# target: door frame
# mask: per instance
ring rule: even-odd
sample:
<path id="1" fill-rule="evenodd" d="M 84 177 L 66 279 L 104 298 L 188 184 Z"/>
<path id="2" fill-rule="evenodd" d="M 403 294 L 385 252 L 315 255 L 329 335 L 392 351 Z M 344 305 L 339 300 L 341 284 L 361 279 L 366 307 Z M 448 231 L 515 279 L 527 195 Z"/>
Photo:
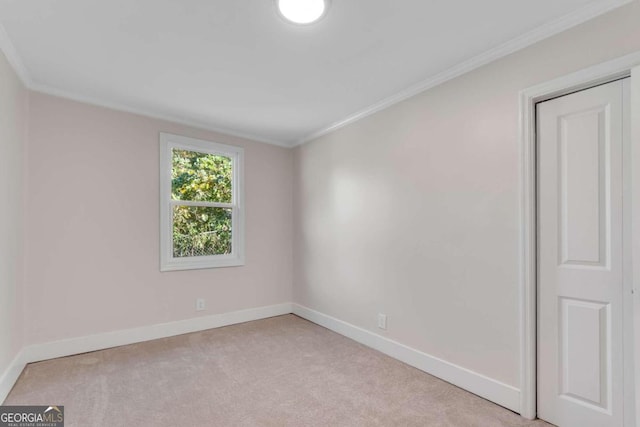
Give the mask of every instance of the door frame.
<path id="1" fill-rule="evenodd" d="M 629 146 L 631 151 L 631 169 L 634 173 L 625 195 L 632 195 L 631 211 L 633 219 L 627 224 L 632 227 L 632 265 L 625 265 L 630 280 L 624 280 L 623 295 L 633 297 L 625 299 L 623 318 L 624 328 L 623 335 L 625 366 L 625 373 L 632 367 L 633 347 L 640 349 L 640 292 L 633 295 L 633 289 L 640 289 L 640 214 L 640 159 L 640 72 L 631 70 L 640 65 L 640 51 L 522 90 L 519 95 L 519 138 L 518 142 L 520 169 L 519 173 L 520 195 L 519 259 L 520 363 L 520 413 L 524 418 L 535 419 L 537 412 L 536 392 L 537 372 L 537 253 L 536 134 L 536 124 L 535 105 L 540 102 L 622 78 L 632 76 L 631 91 L 634 95 L 631 100 L 630 123 L 633 129 Z M 636 369 L 638 381 L 634 381 L 633 375 L 625 375 L 625 426 L 640 426 L 640 399 L 635 399 L 634 395 L 640 397 L 640 369 Z M 633 332 L 634 314 L 639 327 Z M 628 270 L 634 265 L 635 271 Z"/>

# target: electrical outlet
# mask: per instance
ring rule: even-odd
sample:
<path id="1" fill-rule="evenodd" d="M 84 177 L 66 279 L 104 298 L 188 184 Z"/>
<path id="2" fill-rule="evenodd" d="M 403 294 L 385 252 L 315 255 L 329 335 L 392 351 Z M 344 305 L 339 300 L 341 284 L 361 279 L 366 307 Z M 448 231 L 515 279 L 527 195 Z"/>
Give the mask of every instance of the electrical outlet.
<path id="1" fill-rule="evenodd" d="M 205 299 L 203 298 L 197 298 L 196 301 L 196 311 L 204 311 L 206 308 Z"/>
<path id="2" fill-rule="evenodd" d="M 386 330 L 387 328 L 387 315 L 385 314 L 380 314 L 382 313 L 378 314 L 378 327 L 381 329 Z"/>

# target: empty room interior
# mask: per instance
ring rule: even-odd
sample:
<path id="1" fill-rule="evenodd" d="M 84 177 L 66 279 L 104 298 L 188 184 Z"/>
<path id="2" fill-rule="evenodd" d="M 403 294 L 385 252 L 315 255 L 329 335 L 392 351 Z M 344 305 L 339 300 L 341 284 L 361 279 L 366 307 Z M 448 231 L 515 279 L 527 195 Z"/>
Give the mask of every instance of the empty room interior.
<path id="1" fill-rule="evenodd" d="M 375 426 L 640 427 L 640 0 L 180 0 L 0 0 L 0 426 Z"/>

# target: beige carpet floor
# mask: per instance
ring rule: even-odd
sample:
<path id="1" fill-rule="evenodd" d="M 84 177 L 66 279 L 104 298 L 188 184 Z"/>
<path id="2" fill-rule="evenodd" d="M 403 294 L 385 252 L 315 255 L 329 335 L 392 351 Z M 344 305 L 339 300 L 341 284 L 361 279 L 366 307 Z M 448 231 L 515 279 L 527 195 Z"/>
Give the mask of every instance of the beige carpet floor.
<path id="1" fill-rule="evenodd" d="M 490 427 L 549 426 L 541 421 L 529 421 L 510 411 L 294 315 L 286 315 L 227 327 L 31 364 L 25 370 L 5 402 L 6 405 L 65 405 L 66 426 L 195 426 L 467 426 Z"/>

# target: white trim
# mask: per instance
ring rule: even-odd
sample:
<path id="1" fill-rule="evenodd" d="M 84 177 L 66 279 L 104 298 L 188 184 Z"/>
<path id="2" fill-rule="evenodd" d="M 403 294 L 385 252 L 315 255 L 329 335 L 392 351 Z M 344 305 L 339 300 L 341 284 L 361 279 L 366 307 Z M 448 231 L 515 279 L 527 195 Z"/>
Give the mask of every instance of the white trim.
<path id="1" fill-rule="evenodd" d="M 535 153 L 536 147 L 535 122 L 535 104 L 541 101 L 630 75 L 631 68 L 640 63 L 640 51 L 585 69 L 521 91 L 519 98 L 519 131 L 520 179 L 520 273 L 519 277 L 520 297 L 521 366 L 520 371 L 521 401 L 521 413 L 525 418 L 534 419 L 536 415 L 536 238 L 536 189 L 535 185 L 536 177 Z"/>
<path id="2" fill-rule="evenodd" d="M 255 134 L 238 131 L 216 125 L 210 122 L 199 121 L 160 112 L 156 109 L 137 108 L 117 103 L 106 101 L 97 97 L 82 95 L 38 83 L 33 80 L 4 27 L 0 22 L 0 49 L 4 54 L 18 76 L 26 87 L 33 91 L 96 106 L 134 114 L 146 117 L 184 125 L 199 129 L 215 132 L 228 136 L 232 136 L 254 141 L 278 146 L 291 149 L 291 144 L 281 141 L 262 137 Z"/>
<path id="3" fill-rule="evenodd" d="M 19 353 L 0 379 L 0 402 L 4 401 L 26 364 L 51 359 L 153 340 L 216 328 L 292 313 L 292 303 L 284 303 L 275 305 L 259 307 L 226 313 L 193 318 L 184 320 L 98 334 L 27 346 Z"/>
<path id="4" fill-rule="evenodd" d="M 621 6 L 632 2 L 634 0 L 612 0 L 601 2 L 593 2 L 575 12 L 545 24 L 535 29 L 452 67 L 438 74 L 409 87 L 394 95 L 377 102 L 342 119 L 316 131 L 298 140 L 293 146 L 301 145 L 379 112 L 416 95 L 483 66 L 536 43 L 547 38 L 562 32 Z"/>
<path id="5" fill-rule="evenodd" d="M 2 24 L 0 24 L 0 49 L 4 54 L 10 64 L 24 85 L 30 89 L 33 85 L 33 81 L 30 76 L 29 73 L 22 60 L 10 39 L 6 30 Z"/>
<path id="6" fill-rule="evenodd" d="M 182 125 L 213 132 L 228 136 L 236 137 L 286 148 L 290 148 L 293 144 L 260 136 L 255 134 L 239 131 L 216 125 L 212 123 L 189 119 L 170 114 L 160 112 L 156 109 L 137 108 L 117 103 L 106 101 L 97 97 L 78 94 L 35 82 L 31 77 L 28 71 L 4 27 L 0 23 L 0 49 L 4 54 L 12 67 L 25 86 L 33 91 L 96 106 L 129 113 Z"/>
<path id="7" fill-rule="evenodd" d="M 244 197 L 244 148 L 171 134 L 160 132 L 160 143 L 160 270 L 164 272 L 168 271 L 241 266 L 245 264 L 245 220 Z M 172 152 L 174 148 L 225 156 L 232 158 L 232 204 L 180 202 L 171 199 L 171 188 Z M 179 258 L 173 257 L 173 250 L 172 230 L 173 224 L 172 217 L 173 207 L 177 205 L 217 207 L 223 205 L 232 209 L 232 253 L 224 255 L 219 255 Z"/>
<path id="8" fill-rule="evenodd" d="M 195 120 L 182 117 L 168 113 L 161 112 L 157 109 L 128 106 L 120 103 L 107 101 L 94 96 L 81 95 L 60 89 L 37 83 L 34 83 L 28 86 L 33 91 L 54 96 L 79 102 L 90 105 L 106 108 L 117 111 L 125 112 L 145 117 L 183 125 L 199 129 L 218 133 L 224 136 L 229 136 L 236 137 L 256 142 L 264 143 L 285 148 L 291 148 L 292 144 L 282 141 L 263 137 L 252 133 L 240 131 L 217 125 L 211 122 Z"/>
<path id="9" fill-rule="evenodd" d="M 180 201 L 172 200 L 171 203 L 172 205 L 176 205 L 196 207 L 211 207 L 228 208 L 232 208 L 235 206 L 231 203 L 206 202 L 192 201 Z"/>
<path id="10" fill-rule="evenodd" d="M 536 193 L 535 186 L 536 178 L 535 153 L 534 105 L 528 97 L 520 93 L 520 141 L 519 145 L 520 155 L 520 186 L 521 190 L 520 203 L 520 252 L 519 256 L 520 270 L 519 282 L 520 292 L 520 360 L 521 416 L 530 419 L 535 419 L 537 410 L 536 403 L 536 355 L 537 347 L 536 324 L 536 303 L 537 299 L 536 280 L 537 267 L 536 252 Z"/>
<path id="11" fill-rule="evenodd" d="M 21 350 L 15 357 L 0 377 L 0 405 L 2 405 L 4 401 L 17 381 L 27 363 L 25 359 L 24 351 Z"/>
<path id="12" fill-rule="evenodd" d="M 130 113 L 223 134 L 287 148 L 298 146 L 339 129 L 434 87 L 538 42 L 633 1 L 634 0 L 607 0 L 594 2 L 572 13 L 543 25 L 533 30 L 424 80 L 407 88 L 393 96 L 386 98 L 295 141 L 288 142 L 262 137 L 258 135 L 222 127 L 209 122 L 188 119 L 160 112 L 152 108 L 137 108 L 103 100 L 97 97 L 77 94 L 47 85 L 37 83 L 32 80 L 23 62 L 18 54 L 4 28 L 0 24 L 0 48 L 5 54 L 8 60 L 27 87 L 31 90 L 92 105 Z"/>
<path id="13" fill-rule="evenodd" d="M 631 230 L 631 258 L 632 274 L 631 283 L 633 295 L 632 313 L 634 320 L 632 333 L 634 337 L 633 349 L 634 353 L 634 360 L 638 360 L 640 353 L 640 65 L 632 68 L 632 77 L 630 85 L 630 97 L 631 108 L 630 112 L 631 132 L 630 156 L 631 172 L 631 184 L 629 190 L 631 194 L 631 217 L 629 223 Z M 635 371 L 634 379 L 635 405 L 635 420 L 636 426 L 640 427 L 640 366 L 632 366 Z"/>
<path id="14" fill-rule="evenodd" d="M 640 164 L 634 164 L 632 157 L 631 120 L 631 95 L 630 78 L 623 80 L 623 121 L 626 125 L 623 130 L 622 158 L 623 164 L 623 229 L 623 306 L 623 354 L 624 390 L 625 402 L 630 395 L 635 402 L 635 383 L 633 353 L 635 354 L 634 320 L 633 315 L 634 311 L 633 270 L 633 233 L 632 214 L 633 210 L 632 203 L 634 199 L 633 190 L 632 171 L 638 168 Z M 636 426 L 635 416 L 636 410 L 635 405 L 624 404 L 624 426 Z"/>
<path id="15" fill-rule="evenodd" d="M 322 326 L 390 356 L 484 398 L 519 413 L 520 392 L 517 388 L 500 382 L 470 370 L 430 355 L 364 329 L 306 307 L 293 303 L 293 313 L 300 317 Z"/>
<path id="16" fill-rule="evenodd" d="M 283 303 L 278 305 L 267 306 L 135 328 L 27 346 L 17 355 L 0 379 L 0 402 L 3 402 L 20 375 L 26 364 L 46 360 L 174 336 L 293 313 L 303 318 L 370 347 L 383 353 L 514 411 L 519 412 L 520 393 L 518 389 L 459 366 L 411 348 L 407 346 L 345 322 L 294 303 Z"/>

